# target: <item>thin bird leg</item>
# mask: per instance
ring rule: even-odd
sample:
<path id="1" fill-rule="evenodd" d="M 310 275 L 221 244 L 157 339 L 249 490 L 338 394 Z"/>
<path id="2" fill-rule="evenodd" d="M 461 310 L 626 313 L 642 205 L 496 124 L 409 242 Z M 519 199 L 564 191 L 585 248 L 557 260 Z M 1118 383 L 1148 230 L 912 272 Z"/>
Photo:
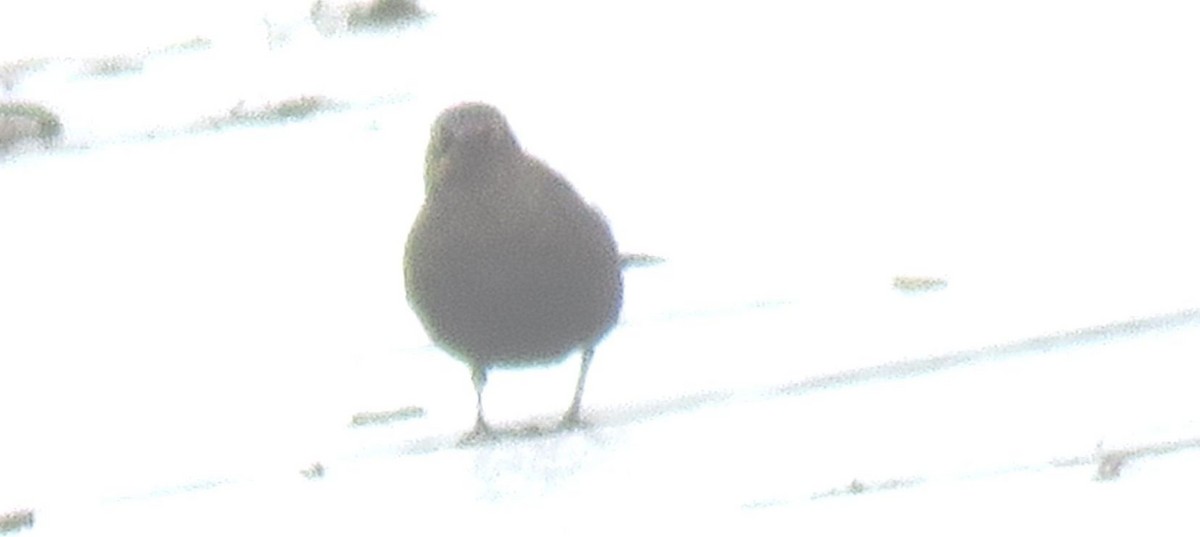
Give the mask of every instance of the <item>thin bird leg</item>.
<path id="1" fill-rule="evenodd" d="M 487 372 L 485 366 L 477 364 L 472 364 L 472 378 L 477 396 L 477 419 L 473 430 L 467 437 L 475 438 L 487 436 L 492 433 L 491 429 L 484 420 L 483 411 L 482 393 L 487 380 Z"/>
<path id="2" fill-rule="evenodd" d="M 594 347 L 590 345 L 583 350 L 581 361 L 580 373 L 575 391 L 572 405 L 562 419 L 562 425 L 569 428 L 578 427 L 585 424 L 580 417 L 580 413 L 581 401 L 584 389 L 586 378 L 594 352 Z"/>

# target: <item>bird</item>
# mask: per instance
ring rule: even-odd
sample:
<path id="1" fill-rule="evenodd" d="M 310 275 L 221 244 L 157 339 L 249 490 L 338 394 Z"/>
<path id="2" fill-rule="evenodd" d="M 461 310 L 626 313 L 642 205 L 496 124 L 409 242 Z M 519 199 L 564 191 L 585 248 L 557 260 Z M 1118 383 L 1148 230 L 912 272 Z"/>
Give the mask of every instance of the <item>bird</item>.
<path id="1" fill-rule="evenodd" d="M 476 423 L 463 440 L 485 438 L 494 434 L 483 413 L 483 392 L 490 369 L 538 367 L 562 362 L 576 350 L 581 351 L 581 364 L 572 403 L 559 424 L 565 429 L 583 426 L 580 407 L 586 379 L 597 344 L 616 324 L 623 301 L 622 258 L 609 225 L 601 213 L 586 203 L 562 175 L 522 149 L 504 115 L 494 105 L 468 101 L 445 109 L 434 121 L 426 154 L 423 202 L 405 244 L 404 267 L 407 300 L 435 344 L 469 366 L 476 394 Z"/>

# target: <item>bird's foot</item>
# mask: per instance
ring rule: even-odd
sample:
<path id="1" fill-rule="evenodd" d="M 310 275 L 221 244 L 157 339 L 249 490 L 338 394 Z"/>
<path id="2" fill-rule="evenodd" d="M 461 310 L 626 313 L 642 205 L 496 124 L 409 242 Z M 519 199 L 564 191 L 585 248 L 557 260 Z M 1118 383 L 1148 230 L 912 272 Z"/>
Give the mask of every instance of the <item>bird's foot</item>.
<path id="1" fill-rule="evenodd" d="M 485 423 L 479 420 L 473 430 L 465 434 L 459 441 L 459 445 L 476 445 L 488 441 L 494 437 L 494 431 Z"/>
<path id="2" fill-rule="evenodd" d="M 581 418 L 578 408 L 573 408 L 565 414 L 560 423 L 559 428 L 565 430 L 577 430 L 587 428 L 590 424 Z"/>

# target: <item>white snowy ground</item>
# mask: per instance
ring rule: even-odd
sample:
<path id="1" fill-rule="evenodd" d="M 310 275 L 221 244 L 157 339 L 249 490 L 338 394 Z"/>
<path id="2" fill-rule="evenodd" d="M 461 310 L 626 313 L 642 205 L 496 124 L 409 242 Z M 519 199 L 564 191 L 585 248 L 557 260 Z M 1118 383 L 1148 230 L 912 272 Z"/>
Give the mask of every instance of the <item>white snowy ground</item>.
<path id="1" fill-rule="evenodd" d="M 61 148 L 0 160 L 0 512 L 29 508 L 37 515 L 29 535 L 395 534 L 515 527 L 537 534 L 659 530 L 762 533 L 1195 534 L 1200 475 L 1200 393 L 1193 387 L 1200 350 L 1200 261 L 1194 251 L 1200 76 L 1196 9 L 1186 2 L 1011 2 L 984 8 L 952 2 L 807 2 L 783 12 L 772 2 L 567 5 L 529 0 L 503 3 L 427 2 L 435 17 L 419 28 L 371 36 L 321 38 L 305 26 L 306 4 L 279 2 L 153 12 L 162 24 L 113 30 L 136 3 L 116 2 L 86 25 L 59 27 L 31 1 L 3 6 L 0 56 L 52 58 L 9 95 L 43 102 L 62 114 L 67 133 Z M 624 250 L 662 255 L 667 263 L 628 271 L 623 320 L 599 348 L 585 397 L 586 431 L 522 436 L 462 449 L 454 442 L 473 422 L 473 396 L 466 368 L 431 346 L 403 300 L 402 245 L 421 196 L 421 166 L 429 122 L 442 107 L 466 98 L 489 100 L 505 110 L 525 147 L 564 173 L 609 216 Z M 568 403 L 578 365 L 574 357 L 555 368 L 495 373 L 485 397 L 490 420 L 514 431 L 555 420 Z M 303 95 L 324 95 L 343 106 L 299 122 L 196 131 L 195 125 L 242 102 L 265 103 Z M 103 79 L 79 75 L 87 58 L 149 50 L 142 71 Z M 423 416 L 381 425 L 351 427 L 356 413 L 421 407 Z M 949 282 L 941 291 L 904 294 L 890 285 L 900 275 L 936 276 Z M 196 35 L 213 40 L 209 48 L 161 52 Z M 300 473 L 319 461 L 325 477 L 309 480 Z M 268 48 L 263 15 L 277 32 Z"/>

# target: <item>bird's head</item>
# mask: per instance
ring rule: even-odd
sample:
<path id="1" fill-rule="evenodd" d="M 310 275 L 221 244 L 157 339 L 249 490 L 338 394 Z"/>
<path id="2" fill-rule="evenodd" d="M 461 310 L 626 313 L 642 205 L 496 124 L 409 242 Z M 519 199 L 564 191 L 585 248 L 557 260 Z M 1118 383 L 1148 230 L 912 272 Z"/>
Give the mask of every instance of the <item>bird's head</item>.
<path id="1" fill-rule="evenodd" d="M 482 103 L 463 103 L 450 108 L 442 112 L 433 125 L 426 156 L 426 192 L 431 192 L 438 181 L 451 173 L 483 170 L 503 159 L 520 154 L 520 148 L 504 116 L 493 106 Z"/>

